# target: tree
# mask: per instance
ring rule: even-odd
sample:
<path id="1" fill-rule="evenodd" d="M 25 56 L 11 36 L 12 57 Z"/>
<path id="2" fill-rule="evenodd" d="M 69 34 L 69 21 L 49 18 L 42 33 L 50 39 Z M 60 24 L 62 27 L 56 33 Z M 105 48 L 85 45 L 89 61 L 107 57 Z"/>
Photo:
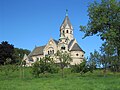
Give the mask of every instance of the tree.
<path id="1" fill-rule="evenodd" d="M 83 31 L 85 33 L 84 38 L 88 36 L 91 36 L 96 34 L 101 37 L 101 39 L 105 41 L 105 42 L 109 42 L 108 44 L 115 50 L 113 51 L 117 51 L 113 54 L 116 54 L 118 66 L 119 66 L 117 69 L 119 70 L 120 68 L 120 5 L 120 1 L 114 0 L 101 0 L 100 4 L 99 2 L 98 4 L 95 0 L 95 2 L 89 5 L 88 9 L 88 13 L 89 19 L 87 26 L 80 26 L 82 32 Z"/>
<path id="2" fill-rule="evenodd" d="M 65 51 L 66 52 L 58 51 L 57 52 L 55 55 L 56 57 L 59 61 L 60 67 L 62 71 L 62 78 L 64 75 L 64 68 L 67 67 L 68 67 L 68 66 L 72 60 L 71 56 L 70 55 L 70 54 Z"/>
<path id="3" fill-rule="evenodd" d="M 23 59 L 23 58 L 25 54 L 27 55 L 31 52 L 29 50 L 20 48 L 14 48 L 14 52 L 13 55 L 15 62 L 16 65 L 19 65 L 20 74 L 20 78 L 24 78 L 24 68 L 26 64 L 26 62 L 21 60 Z M 23 68 L 23 66 L 24 66 L 24 67 Z"/>
<path id="4" fill-rule="evenodd" d="M 98 67 L 100 67 L 100 56 L 99 52 L 95 50 L 94 53 L 90 53 L 90 56 L 88 60 L 88 65 L 91 71 L 92 72 L 94 72 L 92 71 Z"/>
<path id="5" fill-rule="evenodd" d="M 48 56 L 46 56 L 42 58 L 41 57 L 40 61 L 36 61 L 33 65 L 32 70 L 34 72 L 32 72 L 35 77 L 39 77 L 40 74 L 51 73 L 57 73 L 58 71 L 58 69 L 55 65 L 53 59 Z"/>
<path id="6" fill-rule="evenodd" d="M 111 48 L 115 46 L 112 45 L 108 43 L 110 42 L 106 42 L 102 44 L 101 49 L 101 62 L 103 66 L 104 70 L 105 73 L 107 68 L 115 72 L 116 72 L 119 66 L 118 62 L 116 57 L 117 57 L 115 53 L 116 53 L 116 49 L 115 51 L 114 48 Z"/>
<path id="7" fill-rule="evenodd" d="M 82 76 L 85 72 L 86 74 L 89 70 L 90 71 L 89 67 L 88 67 L 86 59 L 84 58 L 82 62 L 79 64 L 77 64 L 73 65 L 71 71 L 76 73 L 80 73 Z"/>
<path id="8" fill-rule="evenodd" d="M 19 48 L 14 48 L 14 54 L 13 55 L 16 62 L 17 64 L 18 62 L 21 63 L 23 58 L 26 53 L 27 56 L 30 52 L 30 50 Z"/>
<path id="9" fill-rule="evenodd" d="M 0 48 L 0 64 L 2 64 L 2 65 L 6 63 L 7 60 L 12 60 L 8 63 L 14 63 L 13 52 L 14 54 L 14 46 L 13 45 L 8 43 L 7 41 L 3 41 L 2 43 L 1 41 Z"/>

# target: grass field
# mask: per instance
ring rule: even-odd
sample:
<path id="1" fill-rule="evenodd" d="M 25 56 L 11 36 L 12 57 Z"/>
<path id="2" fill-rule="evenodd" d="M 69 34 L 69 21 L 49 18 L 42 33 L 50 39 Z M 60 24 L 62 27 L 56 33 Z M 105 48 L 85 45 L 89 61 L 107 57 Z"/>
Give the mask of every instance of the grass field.
<path id="1" fill-rule="evenodd" d="M 24 78 L 21 79 L 20 76 L 20 71 L 16 71 L 11 73 L 7 76 L 5 76 L 3 72 L 0 72 L 0 90 L 120 90 L 120 74 L 118 73 L 115 75 L 111 73 L 107 74 L 106 77 L 103 76 L 101 72 L 102 71 L 96 71 L 92 74 L 90 73 L 86 73 L 86 74 L 82 76 L 79 74 L 72 73 L 68 72 L 65 73 L 65 77 L 63 78 L 61 78 L 61 74 L 60 73 L 56 74 L 49 74 L 41 75 L 41 77 L 39 78 L 35 78 L 31 75 L 30 70 L 31 69 L 26 68 L 25 71 Z"/>

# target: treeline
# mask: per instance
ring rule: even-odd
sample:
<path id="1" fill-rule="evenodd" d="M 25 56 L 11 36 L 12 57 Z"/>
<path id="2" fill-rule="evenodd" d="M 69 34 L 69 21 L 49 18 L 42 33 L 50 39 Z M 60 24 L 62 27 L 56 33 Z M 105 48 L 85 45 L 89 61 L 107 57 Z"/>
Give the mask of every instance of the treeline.
<path id="1" fill-rule="evenodd" d="M 87 65 L 91 67 L 92 71 L 93 71 L 99 68 L 99 69 L 103 69 L 104 73 L 106 73 L 108 71 L 115 72 L 113 73 L 118 72 L 120 72 L 120 64 L 118 62 L 118 58 L 117 60 L 116 56 L 108 56 L 107 54 L 103 53 L 103 51 L 102 50 L 98 52 L 98 51 L 95 50 L 92 54 L 91 52 L 89 58 L 87 58 L 87 62 L 88 60 Z"/>
<path id="2" fill-rule="evenodd" d="M 27 56 L 30 52 L 30 50 L 18 48 L 15 48 L 14 45 L 10 44 L 6 41 L 2 41 L 4 42 L 1 42 L 0 47 L 0 65 L 5 65 L 9 63 L 9 64 L 13 64 L 20 63 L 22 61 L 24 54 L 27 54 Z"/>

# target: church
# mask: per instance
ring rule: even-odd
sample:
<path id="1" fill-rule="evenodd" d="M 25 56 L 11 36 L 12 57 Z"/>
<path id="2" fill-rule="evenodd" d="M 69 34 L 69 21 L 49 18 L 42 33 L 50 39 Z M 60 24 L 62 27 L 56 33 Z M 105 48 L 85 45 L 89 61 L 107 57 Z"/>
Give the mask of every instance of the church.
<path id="1" fill-rule="evenodd" d="M 39 60 L 44 57 L 48 55 L 53 58 L 54 58 L 55 62 L 56 63 L 60 62 L 55 58 L 54 54 L 59 50 L 60 51 L 65 51 L 69 53 L 70 53 L 70 54 L 72 58 L 72 62 L 70 64 L 72 65 L 79 64 L 83 61 L 85 52 L 83 51 L 79 45 L 74 37 L 73 32 L 74 34 L 74 30 L 72 25 L 70 21 L 67 12 L 66 15 L 63 21 L 63 22 L 60 27 L 60 33 L 59 37 L 60 36 L 58 40 L 56 40 L 52 38 L 51 37 L 47 44 L 43 46 L 35 47 L 31 53 L 27 56 L 26 54 L 23 59 L 24 60 L 26 61 L 26 65 L 29 66 L 33 65 L 31 64 L 33 63 L 38 60 Z"/>

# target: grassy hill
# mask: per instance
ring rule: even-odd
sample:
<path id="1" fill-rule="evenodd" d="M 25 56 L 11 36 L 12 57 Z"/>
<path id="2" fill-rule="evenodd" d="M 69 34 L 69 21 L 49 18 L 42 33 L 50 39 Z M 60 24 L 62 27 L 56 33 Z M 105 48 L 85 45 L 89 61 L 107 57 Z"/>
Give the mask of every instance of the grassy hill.
<path id="1" fill-rule="evenodd" d="M 61 78 L 61 73 L 53 74 L 49 74 L 41 75 L 40 78 L 34 78 L 31 73 L 31 69 L 29 68 L 25 68 L 24 71 L 24 78 L 21 78 L 20 70 L 13 72 L 12 72 L 7 75 L 5 75 L 3 71 L 1 72 L 0 73 L 0 90 L 120 90 L 120 73 L 112 74 L 114 73 L 108 72 L 105 78 L 102 72 L 103 71 L 97 70 L 93 72 L 95 73 L 87 73 L 81 76 L 79 73 L 72 73 L 68 70 L 65 70 L 65 74 L 64 78 Z"/>

